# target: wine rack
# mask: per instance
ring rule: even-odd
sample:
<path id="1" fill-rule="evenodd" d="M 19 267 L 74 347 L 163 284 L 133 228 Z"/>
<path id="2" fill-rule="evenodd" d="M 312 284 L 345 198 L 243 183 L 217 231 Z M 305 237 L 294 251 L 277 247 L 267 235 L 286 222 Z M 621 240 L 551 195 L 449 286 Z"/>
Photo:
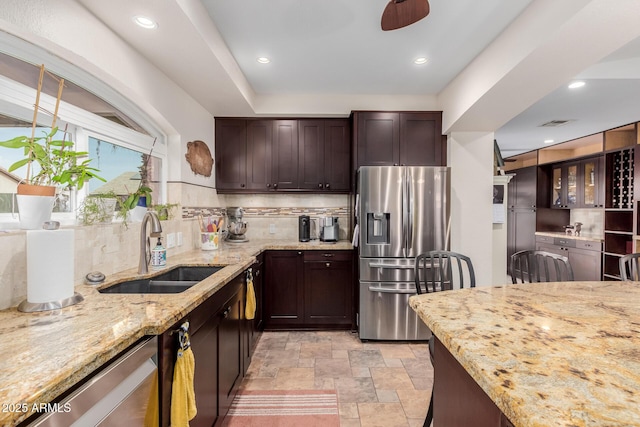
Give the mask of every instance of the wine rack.
<path id="1" fill-rule="evenodd" d="M 633 187 L 634 165 L 634 149 L 630 148 L 615 152 L 610 154 L 612 170 L 611 178 L 612 190 L 610 203 L 609 207 L 616 209 L 633 209 Z"/>

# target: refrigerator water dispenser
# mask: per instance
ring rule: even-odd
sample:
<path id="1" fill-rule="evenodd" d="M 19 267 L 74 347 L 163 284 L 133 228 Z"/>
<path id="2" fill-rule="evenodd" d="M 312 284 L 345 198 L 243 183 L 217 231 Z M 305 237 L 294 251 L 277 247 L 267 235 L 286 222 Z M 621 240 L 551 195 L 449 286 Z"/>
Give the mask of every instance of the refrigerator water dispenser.
<path id="1" fill-rule="evenodd" d="M 367 244 L 390 244 L 390 213 L 379 213 L 367 212 Z"/>

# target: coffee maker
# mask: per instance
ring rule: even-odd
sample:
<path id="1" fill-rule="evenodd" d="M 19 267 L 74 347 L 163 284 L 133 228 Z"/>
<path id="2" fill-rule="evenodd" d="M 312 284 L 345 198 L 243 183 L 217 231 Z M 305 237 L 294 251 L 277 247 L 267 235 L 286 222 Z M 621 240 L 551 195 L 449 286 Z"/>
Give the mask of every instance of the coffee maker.
<path id="1" fill-rule="evenodd" d="M 320 240 L 324 242 L 337 242 L 339 237 L 339 232 L 338 217 L 321 217 L 320 220 Z"/>
<path id="2" fill-rule="evenodd" d="M 300 215 L 299 218 L 299 242 L 309 242 L 311 236 L 310 217 L 307 215 Z"/>
<path id="3" fill-rule="evenodd" d="M 244 211 L 242 207 L 230 207 L 226 209 L 227 219 L 227 241 L 231 243 L 241 243 L 246 242 L 249 240 L 245 235 L 247 227 L 247 223 L 242 220 Z"/>

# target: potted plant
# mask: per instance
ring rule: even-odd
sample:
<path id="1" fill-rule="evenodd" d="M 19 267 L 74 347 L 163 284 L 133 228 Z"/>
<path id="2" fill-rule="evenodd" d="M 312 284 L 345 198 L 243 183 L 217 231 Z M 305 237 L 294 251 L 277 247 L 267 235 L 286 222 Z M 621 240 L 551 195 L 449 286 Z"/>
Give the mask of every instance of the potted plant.
<path id="1" fill-rule="evenodd" d="M 160 204 L 156 205 L 152 205 L 152 207 L 157 213 L 160 220 L 168 220 L 172 218 L 173 216 L 173 208 L 177 207 L 179 205 L 177 204 Z"/>
<path id="2" fill-rule="evenodd" d="M 78 217 L 83 225 L 102 224 L 107 224 L 112 221 L 118 200 L 118 196 L 112 191 L 101 194 L 93 194 L 86 197 L 78 211 Z"/>
<path id="3" fill-rule="evenodd" d="M 23 149 L 25 157 L 17 161 L 8 168 L 9 173 L 26 166 L 26 175 L 24 181 L 18 185 L 17 192 L 18 208 L 20 216 L 21 227 L 29 229 L 40 228 L 43 222 L 49 220 L 55 199 L 57 190 L 70 188 L 81 189 L 89 179 L 94 178 L 106 181 L 97 175 L 98 169 L 90 166 L 90 159 L 83 159 L 89 153 L 73 151 L 74 143 L 66 140 L 66 131 L 62 140 L 54 139 L 59 129 L 55 126 L 64 80 L 60 79 L 58 93 L 50 132 L 40 136 L 35 135 L 39 102 L 44 74 L 44 66 L 41 66 L 32 125 L 31 136 L 20 136 L 4 141 L 0 141 L 0 146 L 17 149 Z"/>

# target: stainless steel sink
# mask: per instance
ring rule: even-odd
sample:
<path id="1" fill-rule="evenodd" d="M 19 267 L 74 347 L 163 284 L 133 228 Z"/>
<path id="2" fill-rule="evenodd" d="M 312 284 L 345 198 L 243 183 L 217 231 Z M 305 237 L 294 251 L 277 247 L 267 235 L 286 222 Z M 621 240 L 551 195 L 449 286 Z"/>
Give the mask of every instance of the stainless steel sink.
<path id="1" fill-rule="evenodd" d="M 223 268 L 222 266 L 215 266 L 213 267 L 178 267 L 150 278 L 132 280 L 116 284 L 99 290 L 100 293 L 136 294 L 153 294 L 180 293 L 193 286 Z"/>

